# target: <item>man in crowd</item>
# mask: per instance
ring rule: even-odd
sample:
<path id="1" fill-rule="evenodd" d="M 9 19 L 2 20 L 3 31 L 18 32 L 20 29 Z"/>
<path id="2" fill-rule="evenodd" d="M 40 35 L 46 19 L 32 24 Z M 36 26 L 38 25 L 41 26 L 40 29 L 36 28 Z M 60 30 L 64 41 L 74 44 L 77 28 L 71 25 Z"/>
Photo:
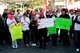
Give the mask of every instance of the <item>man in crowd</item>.
<path id="1" fill-rule="evenodd" d="M 63 46 L 67 45 L 68 47 L 70 45 L 70 41 L 68 35 L 68 30 L 62 29 L 60 29 L 60 40 L 62 40 L 63 44 Z M 70 19 L 69 15 L 67 13 L 65 8 L 64 7 L 61 11 L 62 15 L 61 13 L 60 18 L 63 18 Z"/>
<path id="2" fill-rule="evenodd" d="M 8 9 L 4 9 L 4 11 L 2 15 L 4 22 L 4 38 L 2 39 L 4 39 L 6 43 L 11 44 L 11 42 L 9 38 L 9 32 L 8 27 L 6 23 L 7 18 L 8 14 Z"/>
<path id="3" fill-rule="evenodd" d="M 3 21 L 1 15 L 0 16 L 0 46 L 4 45 L 3 44 L 3 25 L 4 27 Z M 1 51 L 1 50 L 0 49 L 0 51 Z"/>
<path id="4" fill-rule="evenodd" d="M 16 13 L 15 18 L 17 22 L 21 22 L 21 19 L 22 15 L 20 13 L 20 9 L 17 10 L 17 15 Z"/>
<path id="5" fill-rule="evenodd" d="M 70 34 L 70 38 L 72 38 L 72 34 L 74 34 L 74 26 L 72 22 L 72 20 L 74 16 L 74 11 L 75 10 L 71 9 L 69 11 L 70 21 L 71 19 L 70 31 L 69 36 Z"/>

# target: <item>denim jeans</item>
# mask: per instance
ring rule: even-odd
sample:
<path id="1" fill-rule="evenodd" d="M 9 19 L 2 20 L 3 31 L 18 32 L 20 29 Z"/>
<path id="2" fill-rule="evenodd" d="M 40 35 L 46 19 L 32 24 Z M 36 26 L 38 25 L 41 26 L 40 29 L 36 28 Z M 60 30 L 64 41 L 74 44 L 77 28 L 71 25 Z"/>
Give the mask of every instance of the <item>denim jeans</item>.
<path id="1" fill-rule="evenodd" d="M 79 48 L 80 47 L 79 43 L 80 45 L 80 31 L 75 31 L 77 30 L 74 31 L 75 37 L 76 48 Z"/>

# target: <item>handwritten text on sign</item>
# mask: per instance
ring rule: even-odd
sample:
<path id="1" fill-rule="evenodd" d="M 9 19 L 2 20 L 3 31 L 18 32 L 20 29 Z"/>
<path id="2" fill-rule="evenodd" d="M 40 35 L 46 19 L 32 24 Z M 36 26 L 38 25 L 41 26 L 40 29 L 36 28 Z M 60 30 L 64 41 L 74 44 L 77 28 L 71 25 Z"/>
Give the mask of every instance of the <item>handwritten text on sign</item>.
<path id="1" fill-rule="evenodd" d="M 57 28 L 63 29 L 70 30 L 70 19 L 62 18 L 56 18 L 56 22 L 55 23 Z"/>
<path id="2" fill-rule="evenodd" d="M 45 19 L 41 19 L 38 21 L 39 23 L 38 29 L 41 29 L 46 27 L 50 27 L 54 26 L 54 19 L 52 18 L 43 18 Z"/>

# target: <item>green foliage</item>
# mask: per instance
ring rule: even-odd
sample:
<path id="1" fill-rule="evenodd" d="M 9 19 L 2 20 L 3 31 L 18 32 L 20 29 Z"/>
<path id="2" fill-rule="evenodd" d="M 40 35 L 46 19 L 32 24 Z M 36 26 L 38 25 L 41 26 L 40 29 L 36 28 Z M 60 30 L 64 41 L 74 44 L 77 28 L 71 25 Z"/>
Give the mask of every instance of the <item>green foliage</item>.
<path id="1" fill-rule="evenodd" d="M 34 8 L 39 8 L 43 6 L 43 4 L 44 0 L 30 0 L 30 4 L 31 6 L 29 7 Z"/>
<path id="2" fill-rule="evenodd" d="M 7 9 L 12 10 L 17 10 L 18 9 L 18 5 L 14 4 L 9 5 L 9 8 Z"/>
<path id="3" fill-rule="evenodd" d="M 19 4 L 11 4 L 7 7 L 10 7 L 7 9 L 11 10 L 15 10 L 16 12 L 17 9 L 21 9 L 21 5 Z M 25 9 L 29 8 L 29 4 L 24 4 L 24 9 Z"/>
<path id="4" fill-rule="evenodd" d="M 26 10 L 28 8 L 35 9 L 39 9 L 39 11 L 41 7 L 42 9 L 44 0 L 31 0 L 27 3 L 24 3 L 24 10 Z M 8 9 L 10 10 L 14 10 L 21 9 L 21 5 L 19 4 L 12 3 L 10 4 Z"/>

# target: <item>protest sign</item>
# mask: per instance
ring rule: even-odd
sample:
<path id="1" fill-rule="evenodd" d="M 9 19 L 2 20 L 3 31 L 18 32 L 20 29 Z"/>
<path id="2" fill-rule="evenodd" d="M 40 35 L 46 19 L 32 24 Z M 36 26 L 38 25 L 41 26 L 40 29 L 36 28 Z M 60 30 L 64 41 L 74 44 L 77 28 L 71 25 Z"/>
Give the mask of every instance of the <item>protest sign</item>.
<path id="1" fill-rule="evenodd" d="M 10 30 L 12 41 L 14 41 L 18 39 L 22 39 L 22 25 L 17 25 L 19 24 L 15 25 L 11 25 L 10 27 Z"/>
<path id="2" fill-rule="evenodd" d="M 55 25 L 52 27 L 48 27 L 47 29 L 49 34 L 56 34 L 57 32 L 56 26 Z"/>
<path id="3" fill-rule="evenodd" d="M 11 37 L 12 41 L 15 41 L 16 39 L 16 35 L 15 30 L 16 32 L 16 26 L 15 25 L 11 25 L 10 28 Z"/>
<path id="4" fill-rule="evenodd" d="M 54 19 L 52 18 L 43 18 L 45 19 L 41 19 L 38 21 L 39 23 L 38 29 L 41 29 L 46 27 L 50 27 L 54 26 Z"/>
<path id="5" fill-rule="evenodd" d="M 22 25 L 16 25 L 16 33 L 17 37 L 15 38 L 19 39 L 22 39 Z"/>
<path id="6" fill-rule="evenodd" d="M 56 18 L 55 25 L 56 23 L 56 28 L 64 29 L 69 30 L 70 30 L 70 19 L 62 18 Z"/>

